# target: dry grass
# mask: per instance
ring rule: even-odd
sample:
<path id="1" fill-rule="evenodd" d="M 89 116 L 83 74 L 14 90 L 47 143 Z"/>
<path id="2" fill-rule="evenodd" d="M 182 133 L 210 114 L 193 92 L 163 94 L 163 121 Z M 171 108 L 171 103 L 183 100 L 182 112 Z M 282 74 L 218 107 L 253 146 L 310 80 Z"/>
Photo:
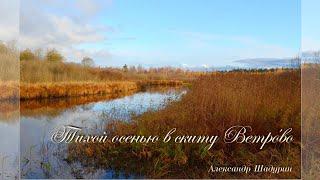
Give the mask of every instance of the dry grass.
<path id="1" fill-rule="evenodd" d="M 42 57 L 39 53 L 33 52 L 30 50 L 22 51 L 20 58 L 21 58 L 20 67 L 21 74 L 20 78 L 21 86 L 20 98 L 23 99 L 48 98 L 65 97 L 80 96 L 106 94 L 116 93 L 122 91 L 129 91 L 141 89 L 147 86 L 155 86 L 159 85 L 166 86 L 173 86 L 182 84 L 182 82 L 177 79 L 191 79 L 192 75 L 182 70 L 168 67 L 166 68 L 155 68 L 145 69 L 141 67 L 113 68 L 88 67 L 80 64 L 63 62 L 64 61 L 49 61 L 46 57 Z M 10 93 L 1 98 L 11 98 Z"/>
<path id="2" fill-rule="evenodd" d="M 99 77 L 91 73 L 90 69 L 84 67 L 78 64 L 74 64 L 70 63 L 69 64 L 61 62 L 54 62 L 42 60 L 33 60 L 29 61 L 21 61 L 20 66 L 21 75 L 19 80 L 24 83 L 34 83 L 57 82 L 67 82 L 72 81 L 70 82 L 92 81 L 100 81 Z"/>
<path id="3" fill-rule="evenodd" d="M 0 82 L 3 81 L 19 81 L 19 56 L 15 48 L 11 47 L 0 42 Z"/>
<path id="4" fill-rule="evenodd" d="M 17 81 L 9 81 L 1 82 L 0 80 L 0 100 L 18 100 L 19 98 L 19 82 Z"/>
<path id="5" fill-rule="evenodd" d="M 102 68 L 98 67 L 87 67 L 80 64 L 73 63 L 59 62 L 61 61 L 55 62 L 49 61 L 37 58 L 30 60 L 22 60 L 20 63 L 21 76 L 20 77 L 21 82 L 26 83 L 33 83 L 56 82 L 73 82 L 92 81 L 96 82 L 111 81 L 138 81 L 161 80 L 189 80 L 195 78 L 195 73 L 184 71 L 180 69 L 167 67 L 165 68 L 151 68 L 149 69 L 132 67 L 125 71 L 123 68 L 116 68 L 106 67 Z"/>
<path id="6" fill-rule="evenodd" d="M 182 81 L 146 81 L 136 82 L 122 81 L 124 82 L 118 81 L 114 82 L 110 81 L 111 82 L 73 82 L 39 83 L 20 83 L 20 99 L 24 100 L 27 99 L 55 98 L 66 97 L 84 96 L 93 95 L 100 95 L 124 93 L 128 92 L 137 91 L 147 86 L 175 86 L 182 85 Z"/>
<path id="7" fill-rule="evenodd" d="M 125 92 L 137 90 L 138 88 L 137 84 L 133 82 L 76 82 L 63 82 L 59 83 L 35 83 L 31 84 L 27 83 L 20 83 L 20 99 L 31 99 L 46 98 L 69 97 L 78 96 L 95 95 L 112 94 L 121 92 Z"/>
<path id="8" fill-rule="evenodd" d="M 182 81 L 164 80 L 154 80 L 150 81 L 146 80 L 147 81 L 123 81 L 91 82 L 65 82 L 43 83 L 21 83 L 14 81 L 0 82 L 0 100 L 9 100 L 20 99 L 22 100 L 31 99 L 56 98 L 81 96 L 114 94 L 123 93 L 141 90 L 148 86 L 179 86 L 183 85 Z"/>
<path id="9" fill-rule="evenodd" d="M 3 99 L 18 99 L 19 95 L 19 57 L 17 52 L 16 49 L 0 42 L 0 100 Z"/>
<path id="10" fill-rule="evenodd" d="M 182 97 L 181 101 L 171 103 L 165 109 L 154 112 L 150 111 L 138 117 L 134 117 L 134 121 L 127 123 L 118 121 L 111 124 L 107 127 L 107 131 L 113 134 L 126 135 L 130 134 L 147 135 L 162 135 L 172 128 L 178 128 L 178 133 L 195 135 L 204 134 L 217 134 L 223 137 L 223 132 L 228 128 L 234 125 L 248 125 L 253 127 L 253 134 L 263 134 L 270 131 L 275 132 L 282 128 L 293 127 L 295 143 L 290 145 L 271 145 L 261 150 L 255 145 L 241 145 L 237 144 L 227 145 L 221 142 L 208 152 L 200 144 L 192 144 L 184 145 L 172 143 L 160 143 L 144 145 L 139 144 L 123 145 L 85 145 L 81 148 L 70 148 L 69 160 L 77 159 L 86 165 L 93 165 L 122 171 L 131 174 L 142 174 L 150 178 L 250 178 L 300 178 L 300 99 L 300 73 L 297 69 L 291 71 L 259 73 L 243 73 L 239 72 L 229 73 L 216 73 L 212 75 L 202 77 L 194 83 L 189 93 Z M 255 174 L 232 174 L 228 173 L 214 174 L 208 174 L 209 165 L 218 166 L 234 166 L 262 164 L 267 164 L 278 166 L 293 166 L 293 172 L 278 174 L 265 173 Z"/>
<path id="11" fill-rule="evenodd" d="M 303 146 L 302 150 L 303 166 L 303 177 L 306 179 L 317 179 L 320 175 L 320 150 L 319 145 L 320 141 L 319 137 L 320 137 L 320 92 L 320 64 L 304 64 L 302 71 L 302 117 L 303 121 L 302 126 L 302 140 Z"/>

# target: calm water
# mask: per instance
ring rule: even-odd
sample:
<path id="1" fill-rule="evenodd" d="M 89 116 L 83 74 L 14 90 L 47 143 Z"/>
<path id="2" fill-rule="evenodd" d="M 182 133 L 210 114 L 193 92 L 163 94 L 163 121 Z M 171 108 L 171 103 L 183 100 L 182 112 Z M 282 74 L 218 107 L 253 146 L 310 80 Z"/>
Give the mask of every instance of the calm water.
<path id="1" fill-rule="evenodd" d="M 86 131 L 97 132 L 104 130 L 104 124 L 110 120 L 115 120 L 130 121 L 131 115 L 138 115 L 149 110 L 158 110 L 165 107 L 168 102 L 177 100 L 187 91 L 180 89 L 168 89 L 159 91 L 155 90 L 150 90 L 119 98 L 105 100 L 101 100 L 97 102 L 86 103 L 81 105 L 72 105 L 72 101 L 61 102 L 62 100 L 51 102 L 46 102 L 44 106 L 39 103 L 32 103 L 21 110 L 21 119 L 20 123 L 21 129 L 20 143 L 21 155 L 21 176 L 24 178 L 110 178 L 132 178 L 137 176 L 122 174 L 116 174 L 112 169 L 100 169 L 84 168 L 78 163 L 68 164 L 65 160 L 67 153 L 65 144 L 55 144 L 50 141 L 51 132 L 57 128 L 66 125 L 72 125 L 84 128 Z M 20 104 L 23 108 L 23 103 Z M 64 105 L 69 103 L 71 105 Z"/>
<path id="2" fill-rule="evenodd" d="M 18 120 L 15 120 L 15 122 L 8 122 L 0 121 L 0 135 L 1 139 L 0 148 L 0 179 L 13 179 L 18 177 L 19 175 L 18 166 L 19 168 L 19 125 Z"/>
<path id="3" fill-rule="evenodd" d="M 0 179 L 17 179 L 19 176 L 19 119 L 19 104 L 5 101 L 1 101 L 0 104 Z"/>

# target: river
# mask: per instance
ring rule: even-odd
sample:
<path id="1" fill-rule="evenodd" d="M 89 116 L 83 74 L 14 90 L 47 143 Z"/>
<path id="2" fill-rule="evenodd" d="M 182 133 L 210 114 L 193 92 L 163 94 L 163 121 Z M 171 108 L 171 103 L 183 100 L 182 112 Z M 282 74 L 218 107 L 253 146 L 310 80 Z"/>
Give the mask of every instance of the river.
<path id="1" fill-rule="evenodd" d="M 82 167 L 80 163 L 69 164 L 64 160 L 67 155 L 67 149 L 65 144 L 55 144 L 50 139 L 52 131 L 64 125 L 71 125 L 84 128 L 88 132 L 101 132 L 105 130 L 105 124 L 111 120 L 130 121 L 132 116 L 141 114 L 150 110 L 155 111 L 165 107 L 171 101 L 177 101 L 187 90 L 180 88 L 167 88 L 165 89 L 149 89 L 143 92 L 139 92 L 134 94 L 108 97 L 92 98 L 84 98 L 62 99 L 39 101 L 21 102 L 20 129 L 20 159 L 21 177 L 26 179 L 47 178 L 92 178 L 96 179 L 107 178 L 139 178 L 139 176 L 121 173 L 116 173 L 111 169 L 100 169 L 94 168 L 90 170 Z"/>

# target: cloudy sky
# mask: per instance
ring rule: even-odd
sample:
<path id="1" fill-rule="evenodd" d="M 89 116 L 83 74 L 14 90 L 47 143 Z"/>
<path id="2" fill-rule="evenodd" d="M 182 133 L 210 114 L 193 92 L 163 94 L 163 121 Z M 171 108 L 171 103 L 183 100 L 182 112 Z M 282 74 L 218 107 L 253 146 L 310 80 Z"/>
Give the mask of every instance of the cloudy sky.
<path id="1" fill-rule="evenodd" d="M 19 7 L 19 0 L 1 0 L 2 4 L 0 8 L 0 39 L 5 40 L 11 39 L 20 31 L 19 41 L 21 48 L 57 48 L 69 61 L 80 62 L 83 56 L 91 56 L 98 65 L 119 66 L 126 64 L 132 65 L 161 66 L 167 65 L 176 66 L 219 66 L 232 65 L 235 60 L 253 58 L 285 58 L 297 55 L 300 48 L 300 35 L 310 34 L 307 40 L 301 40 L 305 45 L 305 49 L 313 48 L 319 44 L 319 40 L 313 38 L 314 34 L 310 29 L 301 29 L 301 6 L 299 0 L 267 0 L 263 1 L 251 0 L 226 0 L 214 1 L 202 0 L 198 1 L 186 0 L 163 0 L 159 1 L 151 0 L 137 0 L 133 1 L 115 0 L 26 0 L 20 1 L 20 15 L 14 8 Z M 315 10 L 316 5 L 311 4 L 317 0 L 305 0 L 302 6 L 302 11 L 308 8 Z M 315 16 L 310 12 L 305 17 Z M 308 26 L 314 22 L 306 20 Z M 20 22 L 19 31 L 16 30 Z"/>
<path id="2" fill-rule="evenodd" d="M 0 9 L 0 41 L 8 42 L 7 41 L 17 40 L 17 38 L 19 34 L 19 1 L 17 0 L 1 0 Z"/>

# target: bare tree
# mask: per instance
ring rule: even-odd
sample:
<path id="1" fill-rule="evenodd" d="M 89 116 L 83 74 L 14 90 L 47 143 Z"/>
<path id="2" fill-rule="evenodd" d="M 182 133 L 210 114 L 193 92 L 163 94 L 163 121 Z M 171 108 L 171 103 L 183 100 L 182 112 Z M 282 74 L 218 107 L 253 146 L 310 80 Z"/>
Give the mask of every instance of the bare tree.
<path id="1" fill-rule="evenodd" d="M 88 57 L 84 57 L 81 62 L 82 65 L 86 67 L 93 67 L 95 63 L 94 62 L 92 58 Z"/>
<path id="2" fill-rule="evenodd" d="M 123 71 L 126 72 L 128 72 L 128 67 L 126 63 L 123 67 Z"/>

